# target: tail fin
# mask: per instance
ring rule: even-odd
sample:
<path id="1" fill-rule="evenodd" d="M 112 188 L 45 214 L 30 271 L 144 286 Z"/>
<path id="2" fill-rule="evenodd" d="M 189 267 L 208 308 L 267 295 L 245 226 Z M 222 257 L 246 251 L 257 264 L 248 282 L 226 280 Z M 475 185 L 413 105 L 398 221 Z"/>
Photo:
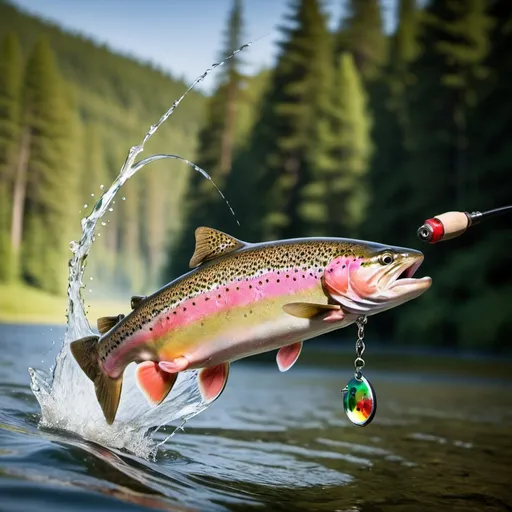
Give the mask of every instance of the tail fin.
<path id="1" fill-rule="evenodd" d="M 99 363 L 98 342 L 99 336 L 89 336 L 75 341 L 70 344 L 71 351 L 78 364 L 90 380 L 94 382 L 96 395 L 105 417 L 108 424 L 111 425 L 115 418 L 119 404 L 122 386 L 122 375 L 115 379 L 111 378 L 104 372 Z"/>

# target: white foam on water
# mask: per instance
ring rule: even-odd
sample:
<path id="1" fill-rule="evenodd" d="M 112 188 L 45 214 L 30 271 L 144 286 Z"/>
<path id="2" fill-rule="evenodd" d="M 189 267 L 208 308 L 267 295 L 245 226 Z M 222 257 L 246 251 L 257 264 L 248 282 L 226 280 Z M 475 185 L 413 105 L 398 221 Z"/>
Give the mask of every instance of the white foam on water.
<path id="1" fill-rule="evenodd" d="M 123 449 L 146 458 L 155 454 L 158 447 L 152 436 L 156 428 L 175 422 L 182 424 L 208 407 L 199 393 L 196 377 L 197 370 L 180 373 L 172 391 L 162 404 L 156 407 L 150 405 L 136 386 L 134 375 L 135 364 L 131 364 L 125 371 L 119 409 L 114 423 L 110 427 L 106 422 L 96 398 L 93 384 L 82 371 L 71 354 L 69 347 L 71 341 L 93 334 L 85 314 L 85 307 L 81 292 L 86 260 L 94 240 L 96 226 L 106 212 L 112 210 L 110 205 L 125 182 L 137 172 L 153 161 L 164 159 L 178 159 L 191 166 L 209 180 L 225 198 L 206 172 L 191 162 L 177 155 L 161 154 L 153 155 L 137 162 L 135 160 L 144 149 L 146 143 L 157 130 L 172 114 L 187 94 L 217 67 L 252 44 L 248 43 L 234 52 L 223 61 L 206 70 L 148 131 L 140 144 L 131 148 L 118 176 L 96 203 L 90 215 L 81 221 L 82 235 L 79 242 L 71 241 L 70 246 L 73 256 L 69 263 L 67 330 L 52 373 L 29 368 L 32 389 L 41 407 L 41 426 L 66 430 L 77 434 L 86 439 L 108 447 Z"/>

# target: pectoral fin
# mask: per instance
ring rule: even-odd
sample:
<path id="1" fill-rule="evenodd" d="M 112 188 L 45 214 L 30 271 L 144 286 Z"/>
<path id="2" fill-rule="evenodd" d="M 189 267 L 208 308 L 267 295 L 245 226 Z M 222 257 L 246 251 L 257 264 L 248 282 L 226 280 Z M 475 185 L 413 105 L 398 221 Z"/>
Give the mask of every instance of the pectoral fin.
<path id="1" fill-rule="evenodd" d="M 277 354 L 276 358 L 278 367 L 281 372 L 284 372 L 290 369 L 294 365 L 298 358 L 301 352 L 302 348 L 302 342 L 298 342 L 291 345 L 285 346 L 280 348 Z"/>
<path id="2" fill-rule="evenodd" d="M 312 318 L 318 315 L 326 313 L 330 311 L 340 311 L 342 306 L 336 305 L 324 304 L 306 303 L 302 303 L 298 302 L 296 303 L 289 303 L 284 305 L 283 308 L 284 311 L 289 314 L 301 318 Z"/>
<path id="3" fill-rule="evenodd" d="M 159 368 L 158 363 L 151 361 L 147 361 L 138 365 L 136 369 L 136 381 L 140 389 L 152 405 L 158 405 L 165 399 L 171 390 L 177 379 L 178 373 L 168 373 Z"/>
<path id="4" fill-rule="evenodd" d="M 204 368 L 199 372 L 198 379 L 199 389 L 204 400 L 208 403 L 212 402 L 218 398 L 225 388 L 229 374 L 229 363 L 223 363 L 211 368 Z"/>
<path id="5" fill-rule="evenodd" d="M 160 370 L 170 373 L 177 373 L 185 370 L 189 367 L 189 362 L 187 358 L 183 356 L 181 356 L 171 361 L 160 361 L 158 364 Z"/>

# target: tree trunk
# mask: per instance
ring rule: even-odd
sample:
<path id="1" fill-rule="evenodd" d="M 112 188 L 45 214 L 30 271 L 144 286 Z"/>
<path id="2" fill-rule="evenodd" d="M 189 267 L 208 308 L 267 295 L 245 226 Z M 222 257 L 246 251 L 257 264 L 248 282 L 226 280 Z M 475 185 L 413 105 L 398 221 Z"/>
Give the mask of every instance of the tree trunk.
<path id="1" fill-rule="evenodd" d="M 11 233 L 11 246 L 16 261 L 19 256 L 19 251 L 22 244 L 25 203 L 27 188 L 27 177 L 28 163 L 30 151 L 30 140 L 31 138 L 29 129 L 25 129 L 22 135 L 18 163 L 16 171 L 13 194 Z"/>
<path id="2" fill-rule="evenodd" d="M 228 86 L 226 109 L 226 121 L 222 135 L 221 144 L 220 167 L 221 174 L 224 176 L 228 174 L 231 170 L 232 165 L 233 147 L 233 135 L 235 119 L 235 102 L 237 83 L 232 79 Z"/>

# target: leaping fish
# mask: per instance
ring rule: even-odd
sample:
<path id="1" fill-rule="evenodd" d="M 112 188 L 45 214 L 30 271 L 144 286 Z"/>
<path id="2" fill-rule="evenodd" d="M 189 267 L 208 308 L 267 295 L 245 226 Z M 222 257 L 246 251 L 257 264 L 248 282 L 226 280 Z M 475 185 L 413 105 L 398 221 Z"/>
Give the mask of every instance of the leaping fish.
<path id="1" fill-rule="evenodd" d="M 279 370 L 284 372 L 292 367 L 300 355 L 303 341 L 351 325 L 361 315 L 373 315 L 400 305 L 421 295 L 431 286 L 431 277 L 412 278 L 425 257 L 419 251 L 364 241 L 339 238 L 302 238 L 250 244 L 208 227 L 200 227 L 195 231 L 196 247 L 190 262 L 191 271 L 171 282 L 150 296 L 132 298 L 132 311 L 127 316 L 101 317 L 97 323 L 101 336 L 88 336 L 71 343 L 71 352 L 81 368 L 94 384 L 97 398 L 108 424 L 113 424 L 120 400 L 124 369 L 132 362 L 137 363 L 136 378 L 138 386 L 151 404 L 158 405 L 166 398 L 176 381 L 179 372 L 199 368 L 198 383 L 201 394 L 208 403 L 217 399 L 225 388 L 231 362 L 257 354 L 278 349 L 277 362 Z"/>

